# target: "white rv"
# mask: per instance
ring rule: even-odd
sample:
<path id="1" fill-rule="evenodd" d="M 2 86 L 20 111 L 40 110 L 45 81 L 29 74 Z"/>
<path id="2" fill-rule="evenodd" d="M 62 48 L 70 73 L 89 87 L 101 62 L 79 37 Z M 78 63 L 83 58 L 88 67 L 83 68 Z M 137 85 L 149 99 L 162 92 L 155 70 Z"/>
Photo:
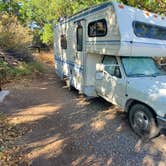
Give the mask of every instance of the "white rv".
<path id="1" fill-rule="evenodd" d="M 159 132 L 160 128 L 166 127 L 166 73 L 156 62 L 153 58 L 166 57 L 166 17 L 159 16 L 159 15 L 137 9 L 114 2 L 109 2 L 87 9 L 61 21 L 56 25 L 54 27 L 54 33 L 55 67 L 57 75 L 67 80 L 69 86 L 75 87 L 79 92 L 91 97 L 95 97 L 100 96 L 112 103 L 119 106 L 128 112 L 130 124 L 132 128 L 138 135 L 148 137 L 148 138 L 156 136 Z"/>

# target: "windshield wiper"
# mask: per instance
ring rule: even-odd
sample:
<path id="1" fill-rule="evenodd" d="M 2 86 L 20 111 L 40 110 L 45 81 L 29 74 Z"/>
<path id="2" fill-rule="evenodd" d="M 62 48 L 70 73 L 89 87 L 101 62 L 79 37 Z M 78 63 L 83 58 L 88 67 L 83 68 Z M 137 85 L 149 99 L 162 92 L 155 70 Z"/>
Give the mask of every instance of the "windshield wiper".
<path id="1" fill-rule="evenodd" d="M 151 75 L 155 77 L 159 76 L 166 75 L 166 73 L 155 73 Z"/>
<path id="2" fill-rule="evenodd" d="M 148 75 L 142 74 L 131 74 L 128 76 L 133 77 L 143 77 Z"/>
<path id="3" fill-rule="evenodd" d="M 162 73 L 155 73 L 153 74 L 132 74 L 128 76 L 131 77 L 155 77 L 163 75 L 166 75 L 166 74 Z"/>

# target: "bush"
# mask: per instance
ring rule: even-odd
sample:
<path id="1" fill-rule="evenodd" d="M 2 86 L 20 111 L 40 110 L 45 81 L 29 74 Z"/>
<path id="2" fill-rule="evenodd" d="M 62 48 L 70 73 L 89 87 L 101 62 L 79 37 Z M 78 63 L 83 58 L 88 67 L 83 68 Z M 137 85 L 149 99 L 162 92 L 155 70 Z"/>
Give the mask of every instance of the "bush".
<path id="1" fill-rule="evenodd" d="M 23 62 L 18 62 L 20 63 L 16 66 L 12 66 L 8 64 L 8 63 L 4 61 L 0 61 L 0 68 L 3 69 L 4 72 L 2 73 L 1 71 L 0 76 L 0 78 L 2 78 L 6 80 L 7 81 L 14 78 L 16 79 L 21 77 L 22 76 L 29 75 L 35 73 L 42 73 L 44 70 L 43 65 L 40 63 L 36 61 L 31 62 L 27 63 Z"/>
<path id="2" fill-rule="evenodd" d="M 23 27 L 18 21 L 16 16 L 11 16 L 8 14 L 0 14 L 0 48 L 1 48 L 6 51 L 7 51 L 17 58 L 29 61 L 27 60 L 31 59 L 31 54 L 29 51 L 28 46 L 31 44 L 32 40 L 32 36 L 30 31 L 29 28 Z"/>

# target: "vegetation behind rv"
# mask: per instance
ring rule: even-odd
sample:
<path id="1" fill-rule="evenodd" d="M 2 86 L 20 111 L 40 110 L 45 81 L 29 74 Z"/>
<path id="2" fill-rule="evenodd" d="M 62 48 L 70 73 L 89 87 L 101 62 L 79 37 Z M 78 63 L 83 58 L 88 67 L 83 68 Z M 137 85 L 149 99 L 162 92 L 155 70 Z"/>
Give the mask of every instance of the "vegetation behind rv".
<path id="1" fill-rule="evenodd" d="M 0 13 L 8 13 L 11 15 L 16 15 L 19 20 L 22 24 L 22 25 L 30 27 L 33 29 L 33 34 L 34 44 L 46 43 L 47 45 L 52 46 L 53 42 L 53 36 L 52 25 L 56 23 L 59 19 L 61 17 L 68 17 L 86 8 L 89 8 L 90 6 L 99 4 L 108 1 L 106 0 L 95 0 L 91 1 L 87 0 L 76 0 L 72 1 L 68 0 L 37 0 L 39 1 L 33 0 L 19 0 L 21 1 L 16 0 L 12 0 L 6 1 L 0 0 Z M 164 0 L 151 1 L 147 0 L 118 0 L 118 1 L 130 6 L 137 7 L 141 9 L 148 10 L 148 11 L 164 15 L 166 14 L 165 7 L 166 9 L 166 1 Z"/>

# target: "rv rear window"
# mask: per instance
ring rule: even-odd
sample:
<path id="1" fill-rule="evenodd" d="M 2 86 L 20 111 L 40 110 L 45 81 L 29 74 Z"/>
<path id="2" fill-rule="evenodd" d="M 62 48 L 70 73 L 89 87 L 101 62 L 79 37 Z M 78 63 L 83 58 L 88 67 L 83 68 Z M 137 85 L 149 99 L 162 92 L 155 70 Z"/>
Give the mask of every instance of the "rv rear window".
<path id="1" fill-rule="evenodd" d="M 67 49 L 67 41 L 66 36 L 67 35 L 63 34 L 61 36 L 61 40 L 60 38 L 61 42 L 60 40 L 61 44 L 61 48 L 63 49 Z"/>
<path id="2" fill-rule="evenodd" d="M 88 28 L 88 36 L 91 37 L 102 37 L 106 35 L 107 33 L 107 23 L 105 19 L 100 19 L 102 20 L 97 20 L 93 22 L 89 23 Z"/>
<path id="3" fill-rule="evenodd" d="M 137 37 L 149 38 L 154 39 L 162 40 L 166 40 L 166 27 L 159 26 L 151 24 L 141 22 L 137 21 L 134 21 L 133 24 L 134 32 Z"/>

